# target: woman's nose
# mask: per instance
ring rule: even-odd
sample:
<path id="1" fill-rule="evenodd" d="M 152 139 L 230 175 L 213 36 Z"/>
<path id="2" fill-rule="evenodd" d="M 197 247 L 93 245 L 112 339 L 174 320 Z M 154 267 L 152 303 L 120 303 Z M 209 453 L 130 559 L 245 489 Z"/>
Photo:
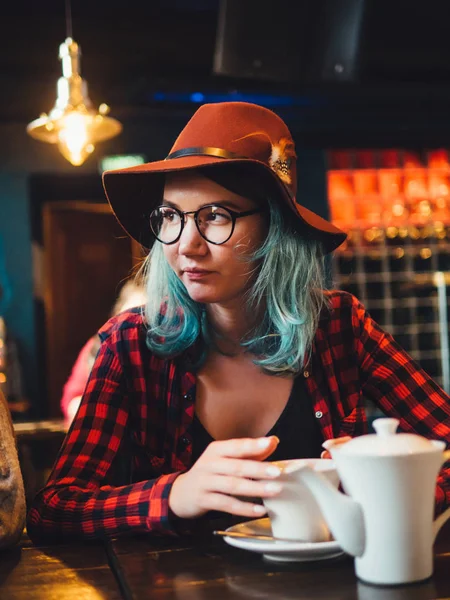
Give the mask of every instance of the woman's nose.
<path id="1" fill-rule="evenodd" d="M 186 221 L 179 241 L 179 251 L 181 254 L 202 253 L 207 252 L 207 244 L 203 237 L 199 233 L 195 220 L 191 215 L 185 217 Z"/>

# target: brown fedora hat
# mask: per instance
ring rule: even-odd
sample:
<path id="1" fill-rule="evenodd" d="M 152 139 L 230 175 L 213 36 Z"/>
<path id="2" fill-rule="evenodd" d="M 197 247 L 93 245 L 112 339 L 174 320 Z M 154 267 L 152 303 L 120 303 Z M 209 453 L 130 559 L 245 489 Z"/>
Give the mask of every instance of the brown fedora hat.
<path id="1" fill-rule="evenodd" d="M 207 167 L 226 168 L 232 165 L 244 164 L 255 173 L 255 177 L 265 177 L 278 193 L 277 197 L 288 207 L 293 218 L 292 223 L 300 235 L 320 241 L 326 253 L 331 252 L 345 240 L 346 234 L 331 223 L 297 203 L 295 199 L 297 186 L 295 145 L 291 135 L 284 121 L 270 110 L 254 104 L 242 102 L 226 102 L 201 105 L 181 132 L 166 159 L 128 168 L 103 172 L 103 183 L 106 195 L 116 217 L 126 232 L 145 247 L 151 248 L 154 240 L 149 223 L 149 214 L 162 201 L 164 185 L 164 174 L 202 167 L 202 172 Z"/>

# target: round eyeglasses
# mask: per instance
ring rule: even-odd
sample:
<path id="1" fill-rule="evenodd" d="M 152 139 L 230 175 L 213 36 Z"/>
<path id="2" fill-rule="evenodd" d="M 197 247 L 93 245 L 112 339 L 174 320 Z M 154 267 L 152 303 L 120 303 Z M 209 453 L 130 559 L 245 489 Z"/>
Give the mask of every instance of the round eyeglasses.
<path id="1" fill-rule="evenodd" d="M 186 215 L 193 215 L 198 231 L 203 238 L 210 243 L 217 245 L 227 242 L 231 237 L 234 231 L 236 219 L 263 212 L 263 209 L 257 209 L 241 212 L 236 212 L 223 206 L 213 204 L 204 206 L 196 211 L 181 211 L 173 207 L 165 205 L 160 206 L 153 210 L 150 216 L 150 226 L 153 233 L 158 241 L 164 244 L 172 244 L 177 242 L 180 238 L 184 227 L 186 223 Z"/>

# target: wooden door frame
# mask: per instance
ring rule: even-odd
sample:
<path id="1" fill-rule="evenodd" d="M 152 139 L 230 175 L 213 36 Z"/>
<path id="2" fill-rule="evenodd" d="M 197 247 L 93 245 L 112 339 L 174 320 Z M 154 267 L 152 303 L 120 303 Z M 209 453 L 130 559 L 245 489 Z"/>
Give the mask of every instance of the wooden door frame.
<path id="1" fill-rule="evenodd" d="M 53 314 L 55 302 L 54 297 L 58 276 L 55 272 L 51 248 L 55 248 L 55 233 L 57 229 L 55 224 L 57 215 L 67 211 L 76 211 L 94 214 L 111 214 L 111 210 L 108 204 L 92 202 L 84 200 L 68 201 L 50 201 L 43 204 L 42 209 L 43 243 L 44 292 L 43 299 L 45 318 L 45 330 L 46 334 L 45 347 L 46 381 L 49 382 L 49 366 L 52 362 L 56 352 L 58 352 L 57 335 L 54 319 L 48 317 Z M 132 259 L 131 267 L 136 270 L 142 262 L 144 255 L 143 249 L 134 239 L 130 238 Z M 55 407 L 51 403 L 47 406 L 50 413 L 54 412 Z M 123 237 L 130 237 L 124 230 Z M 49 388 L 46 393 L 50 393 Z"/>

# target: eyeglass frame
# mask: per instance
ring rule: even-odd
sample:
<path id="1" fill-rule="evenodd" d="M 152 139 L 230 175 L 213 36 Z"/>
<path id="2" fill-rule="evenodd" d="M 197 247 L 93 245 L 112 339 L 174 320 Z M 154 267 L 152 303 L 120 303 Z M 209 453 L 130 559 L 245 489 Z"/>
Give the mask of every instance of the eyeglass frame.
<path id="1" fill-rule="evenodd" d="M 182 211 L 170 205 L 162 204 L 151 211 L 149 218 L 151 224 L 151 215 L 157 210 L 165 207 L 174 210 L 180 217 L 181 222 L 180 231 L 177 237 L 172 242 L 164 242 L 157 237 L 150 223 L 150 227 L 152 232 L 156 240 L 161 243 L 167 245 L 171 245 L 179 241 L 186 223 L 186 215 L 194 214 L 194 220 L 198 231 L 200 235 L 205 241 L 214 245 L 221 245 L 230 240 L 234 232 L 237 219 L 251 215 L 265 212 L 265 208 L 260 208 L 247 211 L 238 212 L 228 208 L 220 204 L 210 204 L 203 206 L 195 211 Z M 201 231 L 198 222 L 198 213 L 203 210 L 212 207 L 216 207 L 227 211 L 231 216 L 232 222 L 232 226 L 230 234 L 223 242 L 214 242 L 209 240 Z"/>

